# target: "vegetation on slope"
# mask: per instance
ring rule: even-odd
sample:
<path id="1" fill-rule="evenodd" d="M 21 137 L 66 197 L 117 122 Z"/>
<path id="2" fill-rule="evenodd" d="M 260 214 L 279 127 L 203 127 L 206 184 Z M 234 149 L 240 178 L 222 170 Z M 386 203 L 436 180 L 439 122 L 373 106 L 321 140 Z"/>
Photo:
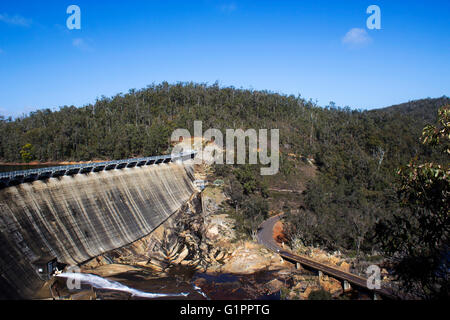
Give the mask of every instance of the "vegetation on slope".
<path id="1" fill-rule="evenodd" d="M 401 168 L 398 172 L 401 182 L 397 192 L 403 208 L 377 224 L 377 238 L 381 243 L 384 251 L 393 263 L 396 273 L 406 289 L 424 298 L 437 298 L 448 299 L 450 291 L 448 276 L 448 268 L 450 261 L 449 251 L 450 247 L 449 235 L 450 223 L 449 207 L 450 199 L 450 169 L 448 159 L 450 152 L 450 107 L 439 109 L 439 120 L 437 125 L 429 125 L 424 128 L 422 136 L 423 143 L 437 150 L 445 156 L 447 156 L 447 160 L 441 163 L 431 162 L 419 163 L 418 159 L 414 159 L 406 166 Z"/>
<path id="2" fill-rule="evenodd" d="M 134 90 L 110 98 L 104 97 L 95 103 L 80 108 L 65 106 L 56 111 L 40 110 L 14 120 L 0 118 L 0 159 L 4 161 L 36 160 L 43 161 L 113 159 L 160 154 L 170 146 L 169 137 L 175 128 L 186 128 L 193 134 L 193 120 L 203 120 L 203 130 L 210 128 L 220 129 L 279 128 L 280 132 L 281 166 L 279 174 L 262 179 L 256 166 L 241 166 L 217 168 L 217 174 L 226 177 L 233 204 L 243 232 L 254 236 L 255 227 L 267 214 L 267 189 L 284 181 L 287 185 L 301 179 L 307 185 L 304 194 L 298 196 L 303 204 L 297 208 L 285 208 L 286 212 L 293 211 L 288 217 L 290 239 L 308 245 L 319 245 L 328 249 L 354 251 L 357 255 L 384 249 L 375 238 L 377 222 L 390 218 L 400 209 L 396 191 L 401 183 L 396 174 L 397 169 L 414 158 L 441 163 L 448 163 L 448 155 L 422 145 L 418 138 L 424 125 L 436 121 L 437 110 L 450 102 L 448 97 L 418 100 L 380 110 L 362 111 L 337 107 L 332 103 L 324 109 L 298 96 L 233 88 L 220 88 L 217 83 L 213 85 L 190 83 L 169 84 L 165 82 L 139 90 Z M 305 182 L 300 170 L 306 158 L 313 158 L 319 171 L 315 178 Z"/>

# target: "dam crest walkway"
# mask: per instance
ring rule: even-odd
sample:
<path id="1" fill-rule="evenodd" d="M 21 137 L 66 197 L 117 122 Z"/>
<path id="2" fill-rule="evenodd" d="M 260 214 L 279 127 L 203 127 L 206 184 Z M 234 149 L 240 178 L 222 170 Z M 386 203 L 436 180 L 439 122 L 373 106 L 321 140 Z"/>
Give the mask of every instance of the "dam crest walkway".
<path id="1" fill-rule="evenodd" d="M 6 172 L 0 173 L 0 189 L 21 184 L 22 183 L 32 182 L 36 180 L 45 180 L 51 178 L 55 178 L 63 176 L 72 176 L 78 174 L 87 174 L 92 172 L 96 172 L 120 169 L 146 166 L 151 165 L 157 165 L 163 163 L 182 161 L 186 161 L 195 157 L 196 152 L 187 152 L 185 153 L 164 155 L 141 158 L 135 158 L 102 162 L 98 162 L 86 163 L 62 166 L 58 166 L 18 171 Z"/>

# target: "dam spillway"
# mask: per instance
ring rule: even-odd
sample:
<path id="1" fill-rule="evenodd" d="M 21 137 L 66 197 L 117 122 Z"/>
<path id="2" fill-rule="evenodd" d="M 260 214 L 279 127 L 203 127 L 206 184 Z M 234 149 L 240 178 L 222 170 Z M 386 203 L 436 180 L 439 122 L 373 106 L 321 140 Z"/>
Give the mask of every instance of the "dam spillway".
<path id="1" fill-rule="evenodd" d="M 162 163 L 157 165 L 137 167 L 60 177 L 20 184 L 0 190 L 0 297 L 31 297 L 42 284 L 35 267 L 34 262 L 45 256 L 55 256 L 59 262 L 72 265 L 79 264 L 105 252 L 127 245 L 150 233 L 183 205 L 195 191 L 192 162 L 188 161 L 180 163 Z"/>

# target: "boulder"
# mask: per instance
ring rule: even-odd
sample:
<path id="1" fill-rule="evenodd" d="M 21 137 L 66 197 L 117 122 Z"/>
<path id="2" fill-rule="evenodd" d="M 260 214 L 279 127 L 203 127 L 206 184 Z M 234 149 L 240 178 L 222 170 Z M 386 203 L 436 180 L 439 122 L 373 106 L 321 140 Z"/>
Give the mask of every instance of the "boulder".
<path id="1" fill-rule="evenodd" d="M 304 300 L 308 300 L 309 294 L 314 291 L 316 291 L 320 289 L 320 287 L 316 286 L 308 286 L 304 291 L 304 292 L 299 293 L 300 299 Z"/>
<path id="2" fill-rule="evenodd" d="M 330 277 L 324 277 L 320 280 L 320 284 L 323 289 L 329 292 L 332 296 L 336 296 L 341 294 L 343 293 L 343 289 L 340 281 Z"/>
<path id="3" fill-rule="evenodd" d="M 270 294 L 274 293 L 280 290 L 283 286 L 283 282 L 277 279 L 272 279 L 274 280 L 269 281 L 265 286 L 267 290 L 268 290 Z"/>
<path id="4" fill-rule="evenodd" d="M 346 272 L 350 272 L 350 267 L 352 266 L 348 263 L 344 261 L 340 264 L 339 268 L 344 271 Z"/>

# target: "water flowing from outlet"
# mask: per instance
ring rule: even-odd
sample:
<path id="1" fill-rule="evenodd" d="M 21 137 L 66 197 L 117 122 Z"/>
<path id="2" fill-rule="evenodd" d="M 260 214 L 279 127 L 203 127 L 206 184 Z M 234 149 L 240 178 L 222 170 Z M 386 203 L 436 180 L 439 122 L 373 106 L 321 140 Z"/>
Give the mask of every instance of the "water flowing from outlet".
<path id="1" fill-rule="evenodd" d="M 57 275 L 57 277 L 65 278 L 85 283 L 99 289 L 106 289 L 120 291 L 129 293 L 133 296 L 147 298 L 177 297 L 185 297 L 189 295 L 189 293 L 149 293 L 134 289 L 124 285 L 118 282 L 106 279 L 96 275 L 91 274 L 75 273 L 62 273 Z"/>
<path id="2" fill-rule="evenodd" d="M 194 284 L 193 285 L 194 290 L 204 297 L 205 299 L 210 300 L 210 298 L 203 292 L 201 288 Z"/>

